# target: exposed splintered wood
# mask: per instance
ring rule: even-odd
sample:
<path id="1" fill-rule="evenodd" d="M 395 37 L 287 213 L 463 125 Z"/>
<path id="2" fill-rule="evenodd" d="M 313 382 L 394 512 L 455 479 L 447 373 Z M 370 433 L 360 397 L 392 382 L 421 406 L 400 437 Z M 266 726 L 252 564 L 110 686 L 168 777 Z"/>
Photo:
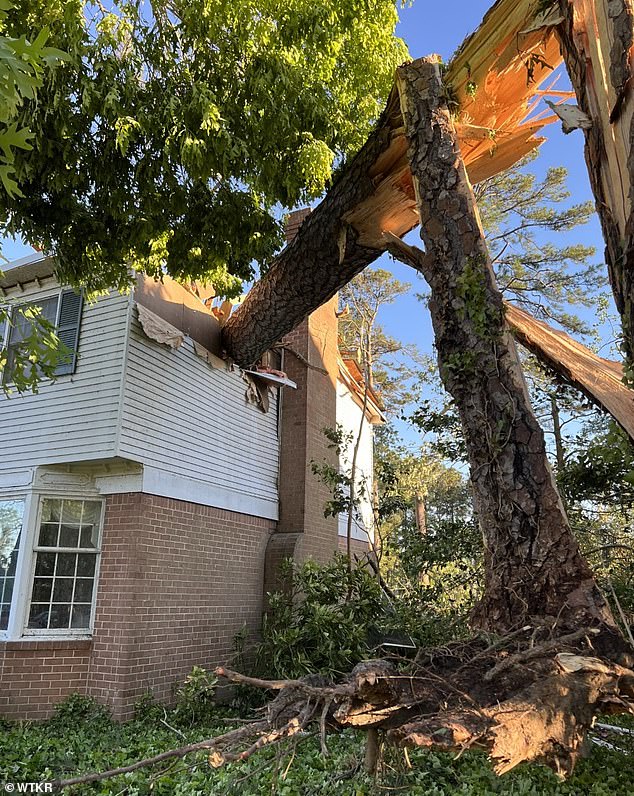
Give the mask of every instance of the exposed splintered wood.
<path id="1" fill-rule="evenodd" d="M 475 506 L 485 543 L 485 594 L 473 617 L 477 625 L 498 631 L 511 630 L 529 622 L 533 616 L 565 618 L 572 626 L 614 621 L 570 529 L 547 458 L 543 433 L 532 411 L 513 340 L 505 324 L 502 299 L 496 285 L 487 247 L 444 93 L 440 67 L 435 59 L 423 59 L 398 69 L 397 82 L 409 145 L 408 156 L 415 186 L 425 253 L 412 248 L 411 256 L 431 287 L 430 306 L 441 377 L 459 410 L 468 451 Z"/>
<path id="2" fill-rule="evenodd" d="M 518 341 L 537 356 L 555 375 L 580 390 L 596 405 L 608 412 L 634 442 L 634 391 L 623 384 L 623 367 L 621 363 L 602 358 L 561 330 L 557 330 L 523 310 L 507 303 L 505 314 L 506 320 Z"/>
<path id="3" fill-rule="evenodd" d="M 232 683 L 276 691 L 259 720 L 228 733 L 168 751 L 128 766 L 53 783 L 57 789 L 75 784 L 95 782 L 198 753 L 205 753 L 210 767 L 245 761 L 265 747 L 316 735 L 322 739 L 322 751 L 326 751 L 325 731 L 351 727 L 367 730 L 365 765 L 368 771 L 375 771 L 382 741 L 403 746 L 422 746 L 460 752 L 475 747 L 487 750 L 500 774 L 525 761 L 542 761 L 563 776 L 571 772 L 581 752 L 584 737 L 598 713 L 634 711 L 634 656 L 624 648 L 623 639 L 608 629 L 580 628 L 574 633 L 558 637 L 556 625 L 543 623 L 525 627 L 505 638 L 481 637 L 419 652 L 415 661 L 400 659 L 363 661 L 337 683 L 312 674 L 299 680 L 271 681 L 248 677 L 220 666 L 214 673 Z"/>
<path id="4" fill-rule="evenodd" d="M 281 253 L 262 280 L 256 283 L 241 306 L 223 328 L 223 343 L 230 357 L 243 366 L 252 366 L 264 352 L 278 342 L 310 313 L 328 300 L 344 285 L 380 255 L 380 250 L 360 245 L 356 230 L 341 219 L 348 210 L 373 194 L 375 186 L 370 175 L 371 166 L 389 147 L 392 129 L 400 123 L 397 99 L 393 94 L 377 128 L 328 193 L 320 205 L 304 221 L 296 237 Z"/>
<path id="5" fill-rule="evenodd" d="M 267 350 L 384 251 L 383 232 L 402 236 L 419 223 L 397 93 L 393 91 L 377 127 L 356 157 L 351 160 L 324 199 L 303 224 L 296 238 L 282 253 L 223 329 L 224 346 L 229 356 L 243 366 L 251 366 Z M 473 183 L 483 180 L 513 165 L 545 140 L 538 133 L 557 116 L 530 116 L 546 82 L 561 59 L 551 20 L 542 20 L 534 31 L 535 0 L 499 0 L 486 15 L 480 28 L 466 41 L 448 67 L 445 81 L 453 112 L 460 126 L 462 155 Z"/>
<path id="6" fill-rule="evenodd" d="M 557 29 L 567 69 L 576 93 L 579 108 L 590 121 L 584 128 L 586 162 L 606 245 L 606 260 L 616 304 L 622 319 L 625 348 L 631 365 L 634 355 L 634 156 L 632 150 L 634 135 L 633 57 L 634 51 L 634 5 L 631 0 L 558 0 L 563 21 Z"/>

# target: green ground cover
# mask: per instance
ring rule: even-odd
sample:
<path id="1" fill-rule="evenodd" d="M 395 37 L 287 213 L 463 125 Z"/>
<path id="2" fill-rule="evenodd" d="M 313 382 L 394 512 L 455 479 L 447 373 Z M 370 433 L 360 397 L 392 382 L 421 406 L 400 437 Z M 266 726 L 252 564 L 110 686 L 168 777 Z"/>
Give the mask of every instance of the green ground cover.
<path id="1" fill-rule="evenodd" d="M 226 796 L 261 796 L 265 794 L 284 796 L 374 796 L 396 794 L 424 796 L 504 794 L 510 796 L 583 796 L 630 796 L 634 790 L 634 744 L 611 734 L 609 740 L 632 754 L 628 754 L 594 746 L 589 757 L 580 763 L 574 776 L 562 784 L 550 770 L 537 766 L 523 766 L 503 777 L 496 777 L 483 754 L 468 751 L 460 756 L 423 751 L 410 751 L 411 770 L 401 750 L 386 749 L 379 779 L 369 778 L 362 769 L 364 735 L 350 731 L 328 736 L 328 758 L 322 757 L 318 738 L 306 737 L 294 745 L 266 750 L 241 763 L 216 770 L 209 768 L 204 753 L 178 761 L 161 777 L 158 769 L 147 769 L 98 784 L 75 786 L 67 794 L 111 794 L 119 796 L 168 796 L 199 796 L 210 794 Z M 146 702 L 136 719 L 125 724 L 114 723 L 106 711 L 83 698 L 73 697 L 59 709 L 57 716 L 44 724 L 0 724 L 0 787 L 6 783 L 42 782 L 79 773 L 116 767 L 235 728 L 243 718 L 234 711 L 213 707 L 196 716 L 184 708 L 168 711 Z"/>

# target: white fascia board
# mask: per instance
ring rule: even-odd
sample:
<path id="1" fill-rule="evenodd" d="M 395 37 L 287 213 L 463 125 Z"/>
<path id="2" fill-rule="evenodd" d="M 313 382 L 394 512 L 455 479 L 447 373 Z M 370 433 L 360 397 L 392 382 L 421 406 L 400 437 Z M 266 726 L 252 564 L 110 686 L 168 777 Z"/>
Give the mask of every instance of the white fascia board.
<path id="1" fill-rule="evenodd" d="M 16 268 L 26 265 L 33 264 L 42 260 L 48 259 L 49 256 L 44 254 L 45 253 L 36 251 L 31 254 L 25 256 L 21 258 L 5 263 L 1 265 L 0 270 L 6 274 Z"/>
<path id="2" fill-rule="evenodd" d="M 277 520 L 279 516 L 279 508 L 277 499 L 256 496 L 227 489 L 211 483 L 176 475 L 162 470 L 144 465 L 142 492 L 226 510 L 242 514 L 273 520 Z"/>

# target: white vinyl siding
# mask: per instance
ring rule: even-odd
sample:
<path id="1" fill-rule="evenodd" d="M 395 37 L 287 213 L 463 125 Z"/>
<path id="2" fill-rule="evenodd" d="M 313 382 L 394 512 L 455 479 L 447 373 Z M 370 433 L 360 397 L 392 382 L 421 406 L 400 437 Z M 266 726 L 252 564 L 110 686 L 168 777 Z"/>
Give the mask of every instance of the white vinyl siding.
<path id="1" fill-rule="evenodd" d="M 112 293 L 92 303 L 84 303 L 81 325 L 77 369 L 73 375 L 58 377 L 55 381 L 43 380 L 37 393 L 12 394 L 8 399 L 0 392 L 0 477 L 3 471 L 15 471 L 40 465 L 109 458 L 116 455 L 116 437 L 123 369 L 129 296 Z M 60 287 L 26 292 L 19 296 L 20 301 L 30 301 L 60 294 Z"/>
<path id="2" fill-rule="evenodd" d="M 199 485 L 208 485 L 208 505 L 273 517 L 277 511 L 278 440 L 277 432 L 277 393 L 273 392 L 269 412 L 265 413 L 245 400 L 246 385 L 238 372 L 230 372 L 223 368 L 213 369 L 194 353 L 193 342 L 189 338 L 175 351 L 146 338 L 133 311 L 126 365 L 123 408 L 119 444 L 119 455 L 142 463 L 155 471 L 154 484 L 175 476 Z M 263 511 L 251 508 L 255 502 L 269 507 Z"/>
<path id="3" fill-rule="evenodd" d="M 358 509 L 353 513 L 352 538 L 366 541 L 368 532 L 373 539 L 372 483 L 373 479 L 373 427 L 367 419 L 364 419 L 356 466 L 358 475 L 356 488 L 359 499 Z M 349 442 L 344 447 L 340 456 L 340 470 L 349 474 L 351 470 L 352 459 L 362 417 L 362 410 L 353 398 L 348 389 L 342 382 L 338 382 L 336 411 L 337 425 L 341 427 L 344 434 L 350 435 Z M 338 515 L 338 531 L 340 536 L 347 536 L 347 512 Z"/>

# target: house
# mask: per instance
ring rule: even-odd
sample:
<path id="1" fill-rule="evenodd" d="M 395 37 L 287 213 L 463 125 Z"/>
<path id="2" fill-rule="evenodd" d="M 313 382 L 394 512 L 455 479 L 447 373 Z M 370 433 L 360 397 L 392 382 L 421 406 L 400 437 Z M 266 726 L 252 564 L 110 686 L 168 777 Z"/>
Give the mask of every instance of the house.
<path id="1" fill-rule="evenodd" d="M 344 364 L 337 350 L 337 319 L 334 299 L 316 311 L 286 338 L 269 363 L 288 374 L 283 387 L 275 374 L 245 374 L 220 358 L 220 324 L 197 296 L 167 278 L 162 284 L 141 276 L 127 295 L 114 292 L 89 302 L 57 283 L 51 258 L 34 256 L 6 265 L 0 287 L 7 304 L 35 303 L 43 308 L 77 353 L 53 381 L 43 380 L 37 394 L 0 396 L 0 716 L 43 719 L 70 692 L 89 694 L 110 706 L 118 719 L 130 717 L 136 700 L 148 691 L 161 700 L 169 699 L 173 686 L 195 665 L 211 666 L 231 658 L 235 635 L 244 627 L 257 634 L 266 591 L 274 587 L 281 558 L 327 560 L 344 541 L 338 518 L 323 516 L 329 488 L 314 477 L 311 462 L 326 460 L 337 465 L 322 429 L 341 423 L 357 434 L 363 410 L 363 387 L 352 363 Z M 382 418 L 374 397 L 366 401 L 359 470 L 371 474 L 371 426 Z M 362 519 L 354 523 L 354 548 L 358 553 L 369 550 Z M 360 512 L 370 528 L 368 497 Z M 4 345 L 13 345 L 12 329 L 5 329 Z"/>

